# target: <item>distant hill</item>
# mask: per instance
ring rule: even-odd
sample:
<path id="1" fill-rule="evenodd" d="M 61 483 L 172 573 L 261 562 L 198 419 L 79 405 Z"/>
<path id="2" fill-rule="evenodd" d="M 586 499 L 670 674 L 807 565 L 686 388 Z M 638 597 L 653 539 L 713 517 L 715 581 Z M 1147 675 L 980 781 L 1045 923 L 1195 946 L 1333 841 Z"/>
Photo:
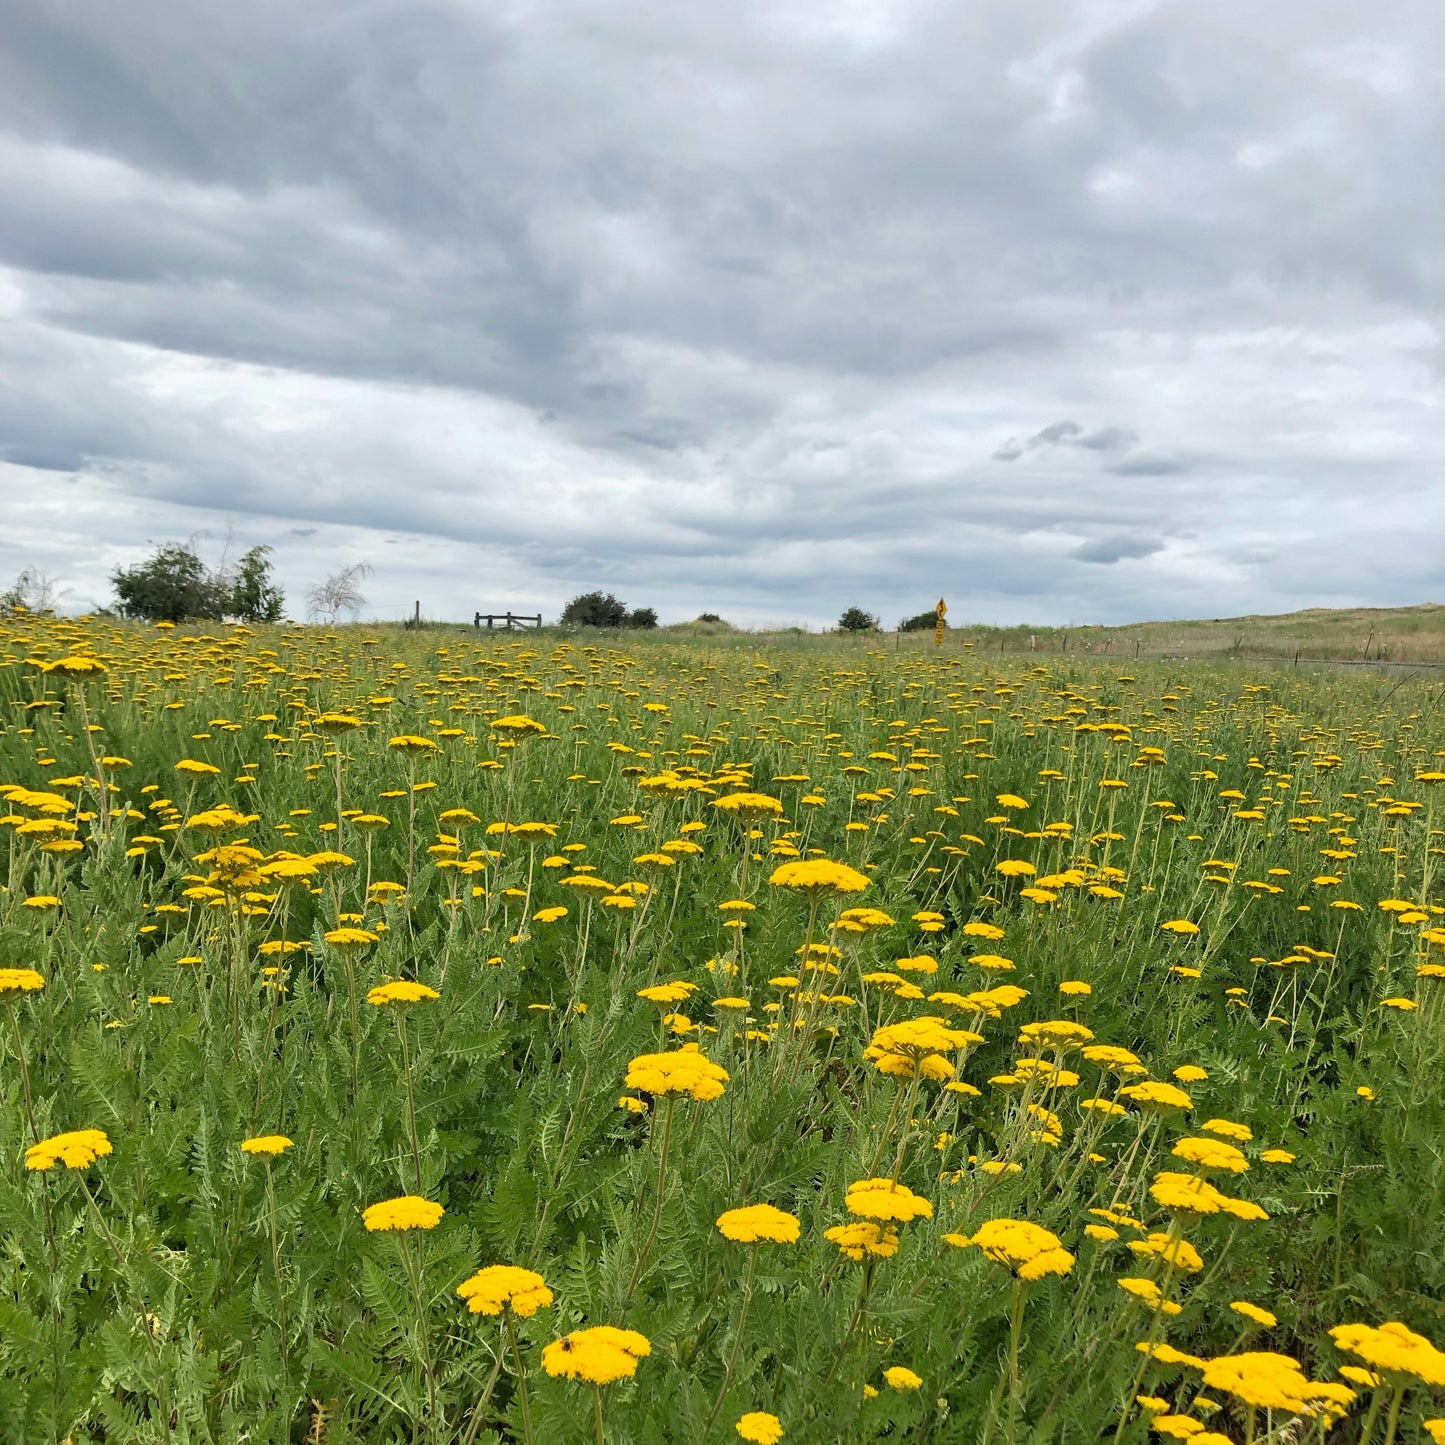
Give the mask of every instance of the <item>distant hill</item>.
<path id="1" fill-rule="evenodd" d="M 1028 651 L 1114 656 L 1194 659 L 1228 657 L 1285 658 L 1304 660 L 1445 663 L 1445 604 L 1424 603 L 1395 608 L 1306 609 L 1286 614 L 1146 622 L 1116 626 L 1081 626 L 1065 628 L 1023 627 L 998 628 L 958 626 L 951 634 L 961 641 L 972 640 L 977 650 Z"/>

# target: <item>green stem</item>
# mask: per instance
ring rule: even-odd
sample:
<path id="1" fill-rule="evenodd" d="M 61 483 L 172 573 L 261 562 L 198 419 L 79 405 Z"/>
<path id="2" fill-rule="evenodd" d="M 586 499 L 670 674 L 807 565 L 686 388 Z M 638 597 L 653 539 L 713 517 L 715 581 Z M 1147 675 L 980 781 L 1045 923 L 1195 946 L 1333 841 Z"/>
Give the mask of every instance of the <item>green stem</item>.
<path id="1" fill-rule="evenodd" d="M 522 1416 L 524 1439 L 527 1445 L 532 1445 L 533 1438 L 530 1417 L 529 1401 L 525 1371 L 516 1338 L 510 1305 L 504 1307 L 504 1323 L 517 1374 L 518 1384 L 518 1395 Z"/>
<path id="2" fill-rule="evenodd" d="M 663 1207 L 666 1166 L 676 1098 L 669 1094 L 660 1156 L 656 1200 L 649 1233 L 640 1251 L 625 1293 L 630 1297 L 633 1293 L 639 1280 L 646 1259 L 656 1239 Z"/>

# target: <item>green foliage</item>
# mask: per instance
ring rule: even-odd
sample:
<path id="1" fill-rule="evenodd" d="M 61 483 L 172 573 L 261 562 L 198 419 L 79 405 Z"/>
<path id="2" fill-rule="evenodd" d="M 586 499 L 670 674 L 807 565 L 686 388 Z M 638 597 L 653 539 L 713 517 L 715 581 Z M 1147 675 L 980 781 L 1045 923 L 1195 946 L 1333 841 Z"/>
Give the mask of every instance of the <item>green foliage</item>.
<path id="1" fill-rule="evenodd" d="M 842 613 L 837 626 L 840 631 L 851 632 L 877 631 L 879 627 L 878 618 L 855 606 L 851 606 Z"/>
<path id="2" fill-rule="evenodd" d="M 628 609 L 615 595 L 598 590 L 574 597 L 564 608 L 560 618 L 561 624 L 605 628 L 628 628 L 649 630 L 657 628 L 658 618 L 653 608 Z"/>
<path id="3" fill-rule="evenodd" d="M 273 582 L 269 545 L 251 547 L 234 566 L 212 572 L 189 544 L 167 543 L 158 548 L 149 559 L 130 568 L 118 568 L 111 576 L 121 614 L 132 619 L 178 623 L 190 620 L 220 620 L 228 617 L 248 623 L 276 623 L 284 613 L 284 592 Z"/>
<path id="4" fill-rule="evenodd" d="M 140 620 L 179 623 L 187 620 L 218 618 L 222 615 L 220 592 L 205 564 L 188 544 L 168 543 L 161 545 L 149 559 L 130 568 L 116 568 L 111 577 L 122 615 Z"/>
<path id="5" fill-rule="evenodd" d="M 929 610 L 901 620 L 898 625 L 898 630 L 902 632 L 933 631 L 938 620 L 935 610 Z"/>

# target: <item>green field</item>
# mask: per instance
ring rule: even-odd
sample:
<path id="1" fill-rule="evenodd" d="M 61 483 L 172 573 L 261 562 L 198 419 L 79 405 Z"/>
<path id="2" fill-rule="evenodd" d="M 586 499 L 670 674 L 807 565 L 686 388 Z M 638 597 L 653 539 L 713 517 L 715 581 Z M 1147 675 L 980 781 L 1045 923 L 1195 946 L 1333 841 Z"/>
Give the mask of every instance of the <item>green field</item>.
<path id="1" fill-rule="evenodd" d="M 1445 990 L 1445 731 L 1434 672 L 1250 662 L 1250 656 L 1434 661 L 1441 608 L 1097 630 L 984 632 L 851 638 L 477 633 L 468 628 L 148 628 L 101 619 L 0 621 L 0 770 L 7 834 L 1 911 L 0 1440 L 88 1442 L 966 1442 L 970 1445 L 1191 1438 L 1200 1445 L 1421 1440 L 1445 1399 Z"/>

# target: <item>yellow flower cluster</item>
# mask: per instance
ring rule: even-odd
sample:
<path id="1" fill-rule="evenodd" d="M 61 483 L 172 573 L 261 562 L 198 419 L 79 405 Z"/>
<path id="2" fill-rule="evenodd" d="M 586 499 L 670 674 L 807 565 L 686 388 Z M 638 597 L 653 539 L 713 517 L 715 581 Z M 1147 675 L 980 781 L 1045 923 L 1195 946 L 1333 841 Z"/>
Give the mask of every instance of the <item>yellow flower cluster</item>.
<path id="1" fill-rule="evenodd" d="M 635 1375 L 638 1361 L 651 1353 L 651 1342 L 637 1331 L 605 1325 L 574 1331 L 547 1345 L 543 1351 L 543 1366 L 549 1375 L 579 1380 L 589 1384 L 602 1385 Z"/>
<path id="2" fill-rule="evenodd" d="M 471 1312 L 490 1316 L 500 1314 L 504 1308 L 509 1308 L 519 1317 L 529 1317 L 553 1302 L 554 1295 L 540 1274 L 525 1268 L 508 1265 L 491 1265 L 481 1269 L 457 1287 L 457 1294 L 466 1301 Z"/>
<path id="3" fill-rule="evenodd" d="M 404 1231 L 413 1229 L 430 1230 L 439 1223 L 445 1211 L 440 1204 L 415 1195 L 404 1195 L 369 1206 L 363 1213 L 363 1223 L 368 1231 Z"/>
<path id="4" fill-rule="evenodd" d="M 1203 1364 L 1204 1385 L 1230 1395 L 1252 1407 L 1288 1412 L 1312 1418 L 1320 1416 L 1332 1417 L 1341 1414 L 1356 1398 L 1355 1392 L 1343 1385 L 1311 1381 L 1293 1357 L 1271 1352 L 1252 1352 L 1218 1357 Z"/>
<path id="5" fill-rule="evenodd" d="M 727 1071 L 698 1052 L 695 1046 L 688 1046 L 679 1050 L 639 1055 L 630 1062 L 626 1076 L 626 1086 L 659 1097 L 677 1097 L 685 1095 L 700 1101 L 714 1100 L 722 1096 L 730 1076 Z"/>
<path id="6" fill-rule="evenodd" d="M 906 1223 L 918 1218 L 932 1218 L 933 1205 L 906 1186 L 889 1179 L 873 1178 L 855 1182 L 848 1189 L 845 1202 L 850 1213 L 860 1218 L 886 1222 Z"/>
<path id="7" fill-rule="evenodd" d="M 1050 1275 L 1066 1275 L 1075 1263 L 1075 1256 L 1063 1247 L 1061 1239 L 1050 1231 L 1029 1221 L 1007 1218 L 995 1218 L 987 1221 L 970 1237 L 959 1234 L 944 1234 L 945 1241 L 957 1247 L 977 1247 L 990 1260 L 1005 1265 L 1024 1281 L 1036 1281 Z"/>
<path id="8" fill-rule="evenodd" d="M 389 1004 L 405 1005 L 440 999 L 439 992 L 415 981 L 399 980 L 371 988 L 367 994 L 368 1002 L 379 1007 Z"/>
<path id="9" fill-rule="evenodd" d="M 1164 1170 L 1157 1174 L 1150 1187 L 1150 1194 L 1159 1205 L 1177 1215 L 1201 1217 L 1222 1213 L 1243 1221 L 1260 1221 L 1270 1217 L 1261 1207 L 1251 1202 L 1227 1196 L 1202 1177 Z"/>
<path id="10" fill-rule="evenodd" d="M 61 1133 L 42 1140 L 26 1149 L 26 1169 L 37 1171 L 47 1171 L 59 1163 L 70 1169 L 86 1168 L 100 1157 L 111 1154 L 114 1148 L 103 1130 L 89 1128 Z"/>
<path id="11" fill-rule="evenodd" d="M 1361 1324 L 1347 1324 L 1333 1328 L 1329 1332 L 1337 1348 L 1363 1360 L 1375 1370 L 1399 1380 L 1413 1380 L 1432 1386 L 1445 1386 L 1445 1353 L 1436 1348 L 1427 1338 L 1412 1331 L 1400 1321 L 1390 1321 L 1376 1328 Z"/>
<path id="12" fill-rule="evenodd" d="M 728 1240 L 744 1243 L 772 1242 L 777 1243 L 795 1243 L 800 1236 L 800 1222 L 796 1216 L 769 1204 L 764 1203 L 726 1211 L 715 1221 L 719 1230 Z"/>
<path id="13" fill-rule="evenodd" d="M 844 864 L 822 859 L 788 861 L 775 869 L 768 880 L 771 884 L 800 892 L 813 897 L 861 892 L 870 886 L 870 881 L 866 875 Z"/>
<path id="14" fill-rule="evenodd" d="M 955 1067 L 944 1055 L 958 1052 L 972 1045 L 984 1042 L 981 1035 L 968 1031 L 951 1027 L 946 1019 L 929 1014 L 876 1028 L 863 1056 L 885 1074 L 896 1077 L 911 1078 L 918 1074 L 933 1080 L 947 1079 L 953 1075 Z"/>

